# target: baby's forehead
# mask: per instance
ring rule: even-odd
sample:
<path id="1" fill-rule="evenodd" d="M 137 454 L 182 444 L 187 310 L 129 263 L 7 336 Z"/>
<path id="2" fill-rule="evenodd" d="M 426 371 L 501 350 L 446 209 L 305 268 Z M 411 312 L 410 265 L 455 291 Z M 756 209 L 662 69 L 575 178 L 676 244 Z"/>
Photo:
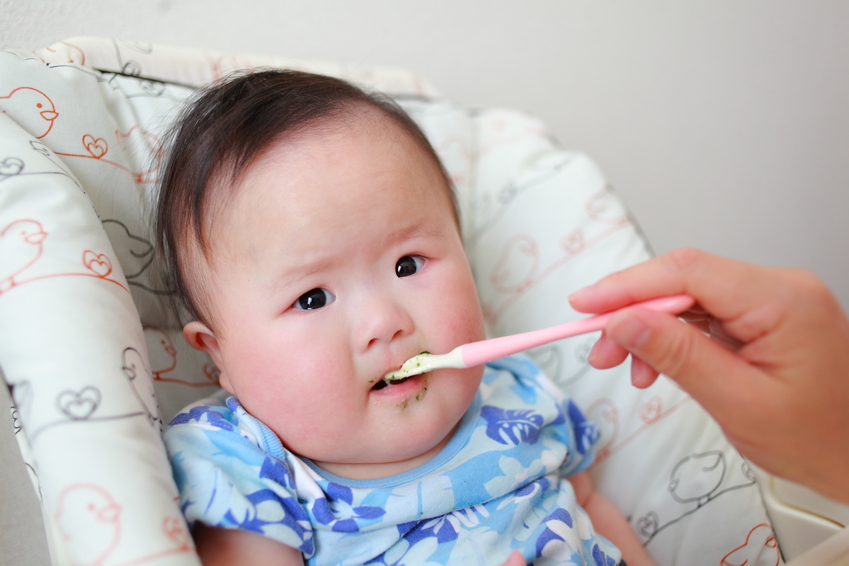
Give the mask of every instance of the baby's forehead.
<path id="1" fill-rule="evenodd" d="M 444 191 L 453 204 L 453 191 L 451 182 L 436 154 L 423 136 L 419 140 L 415 135 L 379 109 L 367 107 L 345 111 L 337 116 L 326 118 L 308 128 L 304 128 L 275 140 L 246 167 L 235 182 L 214 188 L 212 192 L 222 192 L 225 200 L 233 200 L 257 179 L 269 175 L 279 175 L 281 168 L 289 175 L 297 177 L 303 168 L 305 159 L 348 150 L 354 147 L 359 152 L 375 152 L 388 164 L 392 160 L 404 162 L 410 169 L 419 168 L 436 179 L 439 190 Z M 386 146 L 375 142 L 376 139 L 387 142 L 394 151 L 386 151 Z M 396 189 L 401 194 L 407 187 L 400 184 Z M 334 170 L 325 170 L 328 176 L 335 174 Z"/>
<path id="2" fill-rule="evenodd" d="M 220 182 L 212 188 L 207 213 L 207 228 L 213 223 L 219 223 L 218 231 L 223 227 L 219 222 L 222 216 L 228 216 L 237 221 L 250 222 L 245 216 L 264 212 L 264 204 L 286 195 L 293 200 L 309 202 L 316 186 L 332 185 L 335 189 L 329 192 L 331 199 L 318 204 L 331 208 L 347 202 L 351 194 L 346 185 L 349 180 L 368 183 L 371 175 L 377 176 L 393 169 L 426 179 L 428 189 L 445 195 L 453 208 L 452 190 L 438 159 L 419 144 L 417 140 L 402 127 L 376 110 L 368 109 L 355 115 L 344 115 L 332 121 L 326 121 L 275 141 L 251 162 L 233 183 Z M 391 188 L 399 196 L 414 189 L 410 184 L 401 182 Z"/>
<path id="3" fill-rule="evenodd" d="M 455 223 L 459 230 L 459 217 L 451 183 L 435 152 L 419 130 L 411 131 L 381 109 L 360 105 L 345 110 L 332 117 L 326 117 L 305 127 L 276 139 L 253 159 L 232 182 L 213 181 L 209 191 L 203 216 L 205 247 L 226 236 L 234 236 L 233 232 L 250 221 L 249 215 L 252 210 L 262 209 L 263 199 L 274 199 L 280 193 L 273 183 L 256 182 L 273 178 L 296 178 L 301 174 L 305 155 L 345 150 L 345 146 L 355 146 L 358 152 L 378 151 L 380 158 L 389 165 L 390 160 L 403 160 L 406 167 L 422 171 L 434 181 L 432 189 L 444 194 Z M 400 196 L 407 188 L 400 183 L 396 190 Z M 327 202 L 328 207 L 338 206 L 338 201 Z M 265 186 L 266 191 L 258 190 L 253 185 Z M 327 170 L 327 177 L 331 176 L 335 171 Z M 386 152 L 387 144 L 393 151 Z M 350 168 L 358 167 L 355 162 Z"/>

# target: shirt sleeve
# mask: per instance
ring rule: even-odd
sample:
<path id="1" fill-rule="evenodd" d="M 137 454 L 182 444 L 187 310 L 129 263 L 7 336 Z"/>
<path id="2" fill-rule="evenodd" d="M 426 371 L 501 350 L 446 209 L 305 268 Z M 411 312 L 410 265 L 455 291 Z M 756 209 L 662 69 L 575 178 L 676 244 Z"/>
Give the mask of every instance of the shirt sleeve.
<path id="1" fill-rule="evenodd" d="M 243 425 L 238 415 L 226 406 L 192 406 L 173 418 L 163 435 L 181 500 L 181 508 L 189 524 L 199 521 L 207 526 L 244 530 L 258 533 L 298 549 L 308 557 L 314 554 L 313 534 L 307 514 L 298 501 L 289 467 L 285 462 L 266 453 L 260 446 L 249 427 Z"/>
<path id="2" fill-rule="evenodd" d="M 595 446 L 600 438 L 600 428 L 592 421 L 587 419 L 579 407 L 570 399 L 566 399 L 562 404 L 565 415 L 565 423 L 570 430 L 571 443 L 569 456 L 561 468 L 561 476 L 574 475 L 589 468 L 595 458 Z"/>
<path id="3" fill-rule="evenodd" d="M 536 411 L 546 415 L 546 424 L 567 448 L 567 455 L 560 467 L 561 477 L 577 474 L 591 466 L 595 457 L 595 447 L 600 439 L 601 433 L 596 423 L 586 418 L 581 409 L 553 383 L 527 355 L 519 354 L 492 362 L 488 365 L 495 369 L 509 371 L 515 378 L 520 387 L 515 390 L 517 395 Z"/>

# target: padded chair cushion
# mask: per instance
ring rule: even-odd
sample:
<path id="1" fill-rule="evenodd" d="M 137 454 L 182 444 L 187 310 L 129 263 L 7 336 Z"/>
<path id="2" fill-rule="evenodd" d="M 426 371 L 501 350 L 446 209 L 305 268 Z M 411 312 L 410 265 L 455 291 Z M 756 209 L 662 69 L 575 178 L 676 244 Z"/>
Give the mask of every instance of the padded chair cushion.
<path id="1" fill-rule="evenodd" d="M 587 156 L 558 148 L 540 121 L 509 110 L 464 107 L 444 101 L 427 82 L 404 70 L 217 53 L 79 37 L 35 53 L 0 52 L 0 222 L 0 364 L 15 401 L 17 436 L 42 498 L 55 563 L 198 564 L 175 499 L 175 490 L 158 432 L 160 424 L 186 404 L 215 390 L 217 372 L 209 359 L 188 348 L 166 307 L 167 292 L 153 257 L 150 222 L 154 190 L 162 157 L 159 140 L 193 89 L 219 77 L 229 69 L 261 65 L 294 67 L 343 77 L 393 95 L 426 130 L 457 186 L 468 252 L 491 334 L 516 333 L 578 318 L 565 299 L 571 291 L 650 256 L 624 206 Z M 710 418 L 670 381 L 663 379 L 645 392 L 630 387 L 627 366 L 600 372 L 587 366 L 586 355 L 594 337 L 586 335 L 537 349 L 530 354 L 603 428 L 602 446 L 593 473 L 599 488 L 625 513 L 659 565 L 776 564 L 781 560 L 753 476 Z"/>

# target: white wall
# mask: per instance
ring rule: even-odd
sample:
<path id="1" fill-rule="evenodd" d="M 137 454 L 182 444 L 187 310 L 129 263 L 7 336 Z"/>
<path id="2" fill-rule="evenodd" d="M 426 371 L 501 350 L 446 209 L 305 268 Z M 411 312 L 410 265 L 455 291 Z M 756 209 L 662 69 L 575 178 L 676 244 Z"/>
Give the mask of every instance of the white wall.
<path id="1" fill-rule="evenodd" d="M 238 51 L 265 52 L 351 62 L 401 64 L 427 76 L 451 98 L 466 103 L 510 106 L 543 117 L 566 147 L 585 150 L 595 158 L 631 208 L 658 253 L 687 245 L 758 263 L 806 267 L 821 275 L 849 307 L 849 189 L 849 2 L 815 0 L 713 0 L 709 1 L 519 0 L 315 0 L 138 0 L 134 2 L 99 0 L 0 0 L 0 48 L 39 48 L 73 35 L 99 35 Z"/>

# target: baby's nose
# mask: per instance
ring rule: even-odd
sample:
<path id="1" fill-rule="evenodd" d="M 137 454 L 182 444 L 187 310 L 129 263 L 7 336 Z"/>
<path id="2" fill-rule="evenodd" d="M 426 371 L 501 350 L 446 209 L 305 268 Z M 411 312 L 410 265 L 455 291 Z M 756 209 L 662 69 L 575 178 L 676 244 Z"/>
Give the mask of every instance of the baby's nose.
<path id="1" fill-rule="evenodd" d="M 411 315 L 400 303 L 390 300 L 383 299 L 371 302 L 370 308 L 363 309 L 359 326 L 359 341 L 363 349 L 370 349 L 382 343 L 389 343 L 412 333 L 415 326 Z"/>

